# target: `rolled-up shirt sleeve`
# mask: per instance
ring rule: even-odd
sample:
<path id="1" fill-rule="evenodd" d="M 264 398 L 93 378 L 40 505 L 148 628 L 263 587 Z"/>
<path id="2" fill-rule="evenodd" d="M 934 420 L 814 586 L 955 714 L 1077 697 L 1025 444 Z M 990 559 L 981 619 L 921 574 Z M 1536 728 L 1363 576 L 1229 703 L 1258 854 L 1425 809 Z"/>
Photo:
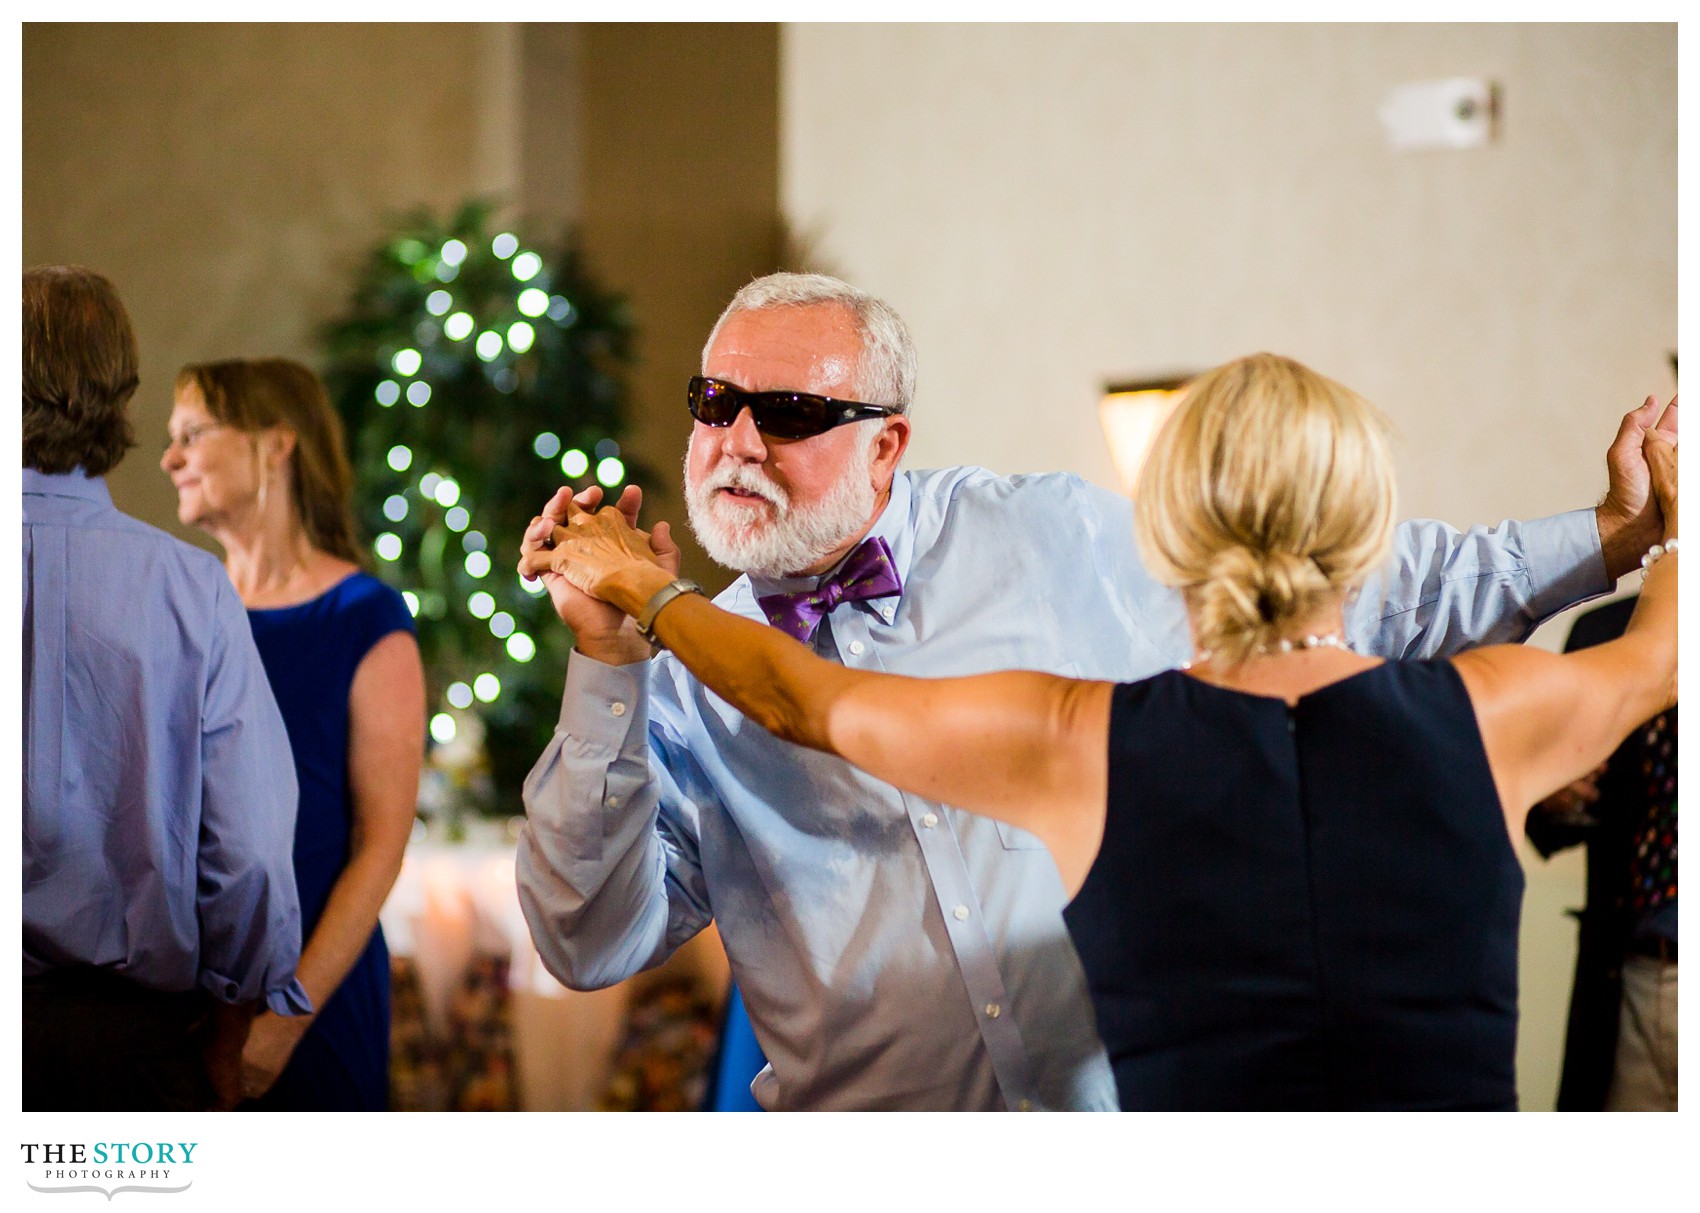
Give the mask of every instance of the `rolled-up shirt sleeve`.
<path id="1" fill-rule="evenodd" d="M 524 782 L 525 821 L 515 861 L 519 900 L 541 960 L 557 979 L 573 989 L 601 989 L 660 962 L 711 920 L 692 828 L 695 810 L 675 781 L 650 718 L 649 662 L 612 667 L 575 652 L 570 659 L 560 716 L 551 741 Z"/>
<path id="2" fill-rule="evenodd" d="M 1415 520 L 1399 525 L 1387 570 L 1367 584 L 1348 612 L 1348 633 L 1359 649 L 1392 658 L 1428 658 L 1446 656 L 1477 645 L 1521 642 L 1554 613 L 1610 590 L 1593 510 L 1589 508 L 1529 521 L 1512 521 L 1460 530 L 1434 520 Z"/>
<path id="3" fill-rule="evenodd" d="M 302 945 L 301 917 L 292 860 L 298 789 L 289 739 L 235 592 L 221 586 L 215 605 L 201 733 L 203 782 L 198 854 L 197 908 L 201 942 L 199 985 L 221 1001 L 238 1004 L 260 1000 L 279 1015 L 309 1014 L 314 1008 L 295 974 Z"/>

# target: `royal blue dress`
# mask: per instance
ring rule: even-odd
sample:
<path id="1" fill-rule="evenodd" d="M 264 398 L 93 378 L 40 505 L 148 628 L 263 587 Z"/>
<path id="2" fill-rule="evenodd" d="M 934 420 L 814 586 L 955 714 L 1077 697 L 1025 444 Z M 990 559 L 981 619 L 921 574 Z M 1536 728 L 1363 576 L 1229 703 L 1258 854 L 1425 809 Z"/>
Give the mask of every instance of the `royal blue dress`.
<path id="1" fill-rule="evenodd" d="M 1305 695 L 1296 704 L 1210 685 L 1177 670 L 1114 689 L 1111 711 L 1107 813 L 1101 850 L 1064 918 L 1081 958 L 1124 1110 L 1515 1109 L 1518 929 L 1523 882 L 1467 691 L 1449 662 L 1390 661 Z"/>
<path id="2" fill-rule="evenodd" d="M 413 620 L 400 594 L 364 572 L 353 573 L 315 599 L 294 606 L 248 611 L 251 628 L 290 738 L 300 788 L 293 860 L 301 907 L 303 943 L 315 930 L 333 886 L 350 858 L 352 817 L 348 765 L 350 692 L 357 667 L 375 644 L 394 631 L 416 632 Z M 388 1105 L 390 1009 L 390 963 L 381 928 L 375 928 L 367 945 L 337 990 L 320 1008 L 275 1086 L 263 1097 L 244 1106 L 257 1110 L 383 1111 Z"/>

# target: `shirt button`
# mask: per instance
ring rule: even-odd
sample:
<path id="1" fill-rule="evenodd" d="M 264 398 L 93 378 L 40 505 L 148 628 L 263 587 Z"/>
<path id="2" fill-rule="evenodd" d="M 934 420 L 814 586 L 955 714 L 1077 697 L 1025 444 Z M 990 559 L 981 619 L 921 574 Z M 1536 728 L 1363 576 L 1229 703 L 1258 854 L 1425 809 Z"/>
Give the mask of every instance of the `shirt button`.
<path id="1" fill-rule="evenodd" d="M 620 717 L 624 715 L 626 711 L 626 705 L 622 702 L 614 702 L 610 707 L 611 714 L 616 717 Z"/>
<path id="2" fill-rule="evenodd" d="M 929 829 L 935 828 L 938 823 L 938 818 L 936 814 L 928 811 L 921 819 L 921 823 L 924 828 Z"/>
<path id="3" fill-rule="evenodd" d="M 985 1013 L 988 1018 L 995 1019 L 1001 1015 L 1001 1004 L 994 1002 L 985 1005 Z"/>
<path id="4" fill-rule="evenodd" d="M 859 656 L 864 652 L 865 646 L 861 641 L 851 641 L 847 647 L 849 653 L 854 656 Z"/>
<path id="5" fill-rule="evenodd" d="M 955 918 L 960 921 L 968 918 L 970 914 L 969 908 L 965 905 L 959 904 L 954 909 L 952 913 Z"/>
<path id="6" fill-rule="evenodd" d="M 1023 1099 L 1017 1103 L 1017 1110 L 1023 1112 L 1027 1112 L 1032 1110 L 1031 1100 Z"/>
<path id="7" fill-rule="evenodd" d="M 606 806 L 613 808 L 619 806 L 620 798 L 616 795 L 611 795 L 605 799 Z"/>

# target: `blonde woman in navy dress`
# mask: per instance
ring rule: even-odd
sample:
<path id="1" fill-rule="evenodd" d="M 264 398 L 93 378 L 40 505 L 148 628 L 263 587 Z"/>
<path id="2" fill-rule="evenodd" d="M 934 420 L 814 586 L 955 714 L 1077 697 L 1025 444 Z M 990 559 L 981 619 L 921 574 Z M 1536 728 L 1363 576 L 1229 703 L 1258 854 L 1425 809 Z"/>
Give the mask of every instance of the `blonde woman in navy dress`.
<path id="1" fill-rule="evenodd" d="M 1664 526 L 1634 617 L 1622 639 L 1567 656 L 1519 646 L 1490 646 L 1444 661 L 1384 660 L 1352 653 L 1342 639 L 1342 605 L 1387 556 L 1394 519 L 1393 468 L 1381 416 L 1356 394 L 1288 359 L 1257 354 L 1201 376 L 1155 441 L 1137 492 L 1137 534 L 1149 569 L 1184 593 L 1197 652 L 1191 666 L 1120 686 L 1023 671 L 929 681 L 852 670 L 818 658 L 777 630 L 723 613 L 654 564 L 646 540 L 611 510 L 572 513 L 553 546 L 522 557 L 522 573 L 553 571 L 633 616 L 719 696 L 784 738 L 839 755 L 906 790 L 1028 829 L 1048 845 L 1072 900 L 1063 916 L 1079 952 L 1124 1109 L 1514 1108 L 1520 870 L 1514 850 L 1529 805 L 1599 764 L 1631 729 L 1675 698 L 1677 583 L 1674 401 L 1655 428 L 1656 400 L 1628 416 L 1617 442 L 1644 450 Z"/>
<path id="2" fill-rule="evenodd" d="M 262 1013 L 255 1021 L 243 1054 L 244 1107 L 271 1110 L 385 1110 L 388 1101 L 389 961 L 377 915 L 399 871 L 412 823 L 424 743 L 424 681 L 412 618 L 399 594 L 361 569 L 349 502 L 352 482 L 339 424 L 320 381 L 306 367 L 280 358 L 226 361 L 185 367 L 179 374 L 162 467 L 177 488 L 179 521 L 205 529 L 224 548 L 226 569 L 247 609 L 252 630 L 289 734 L 301 790 L 293 854 L 305 936 L 298 976 L 316 1007 L 313 1017 L 288 1018 Z"/>

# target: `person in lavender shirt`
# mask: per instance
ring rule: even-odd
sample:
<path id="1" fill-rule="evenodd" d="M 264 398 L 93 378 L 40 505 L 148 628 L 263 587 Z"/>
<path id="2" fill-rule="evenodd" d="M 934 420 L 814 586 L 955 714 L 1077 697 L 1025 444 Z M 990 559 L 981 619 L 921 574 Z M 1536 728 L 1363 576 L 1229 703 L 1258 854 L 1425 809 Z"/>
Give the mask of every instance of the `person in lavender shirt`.
<path id="1" fill-rule="evenodd" d="M 1042 843 L 1028 831 L 893 788 L 832 756 L 795 747 L 764 733 L 646 639 L 637 621 L 544 573 L 555 608 L 576 637 L 556 733 L 528 778 L 517 870 L 522 906 L 544 964 L 572 988 L 599 988 L 656 964 L 714 920 L 768 1064 L 751 1085 L 764 1109 L 1115 1109 L 1118 1095 L 1064 922 L 1065 889 Z M 685 466 L 689 522 L 710 557 L 745 574 L 715 600 L 733 613 L 784 629 L 820 655 L 852 668 L 937 678 L 1020 668 L 1079 678 L 1134 682 L 1192 656 L 1184 604 L 1138 561 L 1130 500 L 1066 474 L 1001 476 L 972 467 L 903 471 L 917 368 L 913 343 L 893 308 L 848 284 L 820 275 L 774 274 L 743 287 L 712 330 L 687 398 L 694 420 Z M 1597 509 L 1461 532 L 1433 520 L 1396 528 L 1391 557 L 1346 614 L 1345 638 L 1361 652 L 1401 658 L 1447 656 L 1471 645 L 1522 640 L 1549 614 L 1607 589 L 1660 536 L 1639 437 L 1655 420 L 1647 407 L 1625 417 L 1610 456 L 1611 492 Z M 522 558 L 547 547 L 572 495 L 562 488 L 525 532 Z M 655 524 L 654 550 L 678 569 L 668 527 Z M 641 493 L 630 487 L 617 505 L 635 524 Z M 596 509 L 599 489 L 572 499 Z"/>
<path id="2" fill-rule="evenodd" d="M 107 279 L 81 267 L 30 268 L 23 275 L 23 847 L 23 1107 L 29 1111 L 194 1110 L 235 1106 L 242 1046 L 257 1010 L 301 1017 L 313 1008 L 295 973 L 301 947 L 301 919 L 290 859 L 298 791 L 289 742 L 239 600 L 216 559 L 116 510 L 103 478 L 135 443 L 125 408 L 138 383 L 135 339 L 125 309 Z"/>

